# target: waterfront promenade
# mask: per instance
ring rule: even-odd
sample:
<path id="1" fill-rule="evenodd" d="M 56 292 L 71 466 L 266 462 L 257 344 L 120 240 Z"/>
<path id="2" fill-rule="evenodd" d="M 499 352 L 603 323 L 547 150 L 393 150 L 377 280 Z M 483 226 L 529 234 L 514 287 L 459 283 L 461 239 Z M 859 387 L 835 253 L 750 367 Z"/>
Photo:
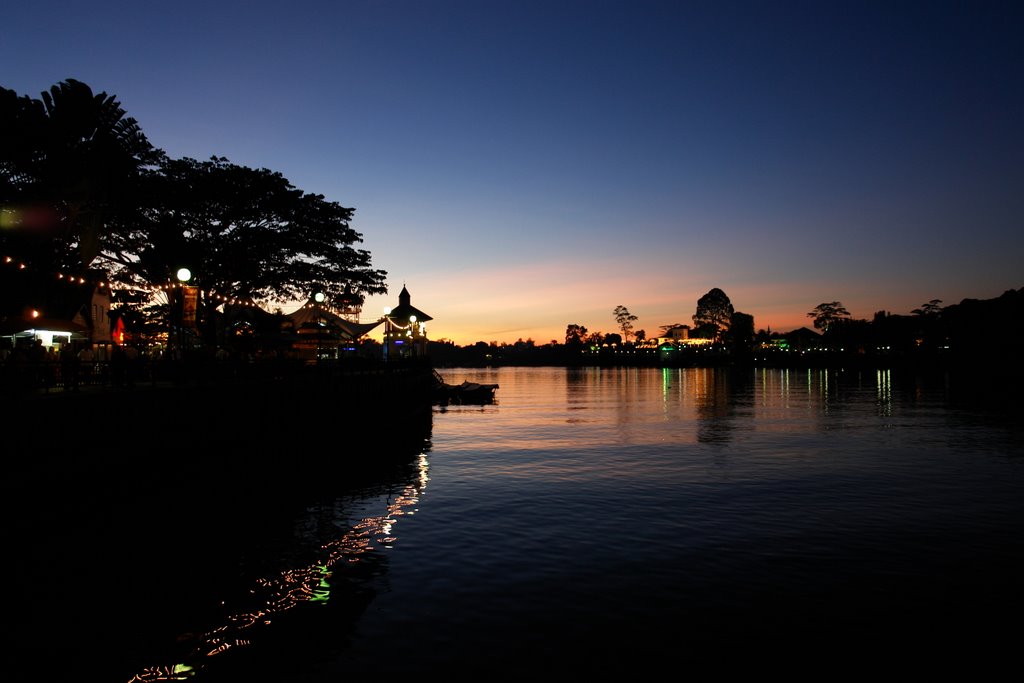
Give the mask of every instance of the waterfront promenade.
<path id="1" fill-rule="evenodd" d="M 41 367 L 5 368 L 0 394 L 6 472 L 3 493 L 16 503 L 35 496 L 76 498 L 88 487 L 100 492 L 124 486 L 135 487 L 196 478 L 234 480 L 238 486 L 281 485 L 290 480 L 315 479 L 317 472 L 357 472 L 387 465 L 392 453 L 406 454 L 429 433 L 433 375 L 427 360 L 391 361 L 356 358 L 310 364 L 292 360 L 257 362 L 207 361 L 140 364 L 133 375 L 113 375 L 109 364 L 94 363 L 87 373 L 79 372 L 75 383 L 44 378 Z M 394 448 L 407 437 L 412 446 Z"/>

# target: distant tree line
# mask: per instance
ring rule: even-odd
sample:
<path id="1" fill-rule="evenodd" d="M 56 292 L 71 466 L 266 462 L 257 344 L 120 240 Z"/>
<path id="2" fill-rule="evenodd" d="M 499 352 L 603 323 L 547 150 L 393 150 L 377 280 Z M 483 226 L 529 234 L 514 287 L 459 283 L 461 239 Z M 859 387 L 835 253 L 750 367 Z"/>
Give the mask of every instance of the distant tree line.
<path id="1" fill-rule="evenodd" d="M 615 307 L 613 314 L 620 331 L 606 334 L 577 323 L 568 323 L 564 339 L 540 343 L 530 339 L 507 343 L 479 341 L 463 347 L 446 340 L 431 342 L 430 353 L 438 364 L 450 366 L 527 365 L 702 365 L 747 364 L 795 366 L 821 365 L 843 367 L 850 365 L 940 367 L 969 367 L 976 362 L 997 362 L 1006 375 L 1021 376 L 1024 354 L 1024 290 L 1009 290 L 994 300 L 965 299 L 961 303 L 943 307 L 941 300 L 933 299 L 905 316 L 878 310 L 871 320 L 854 319 L 840 301 L 823 302 L 807 313 L 816 332 L 803 328 L 786 332 L 755 330 L 753 316 L 735 310 L 723 290 L 714 288 L 698 300 L 692 328 L 679 322 L 661 326 L 662 332 L 687 327 L 691 339 L 704 339 L 711 343 L 689 347 L 660 346 L 640 331 L 629 334 L 634 318 L 624 306 Z"/>

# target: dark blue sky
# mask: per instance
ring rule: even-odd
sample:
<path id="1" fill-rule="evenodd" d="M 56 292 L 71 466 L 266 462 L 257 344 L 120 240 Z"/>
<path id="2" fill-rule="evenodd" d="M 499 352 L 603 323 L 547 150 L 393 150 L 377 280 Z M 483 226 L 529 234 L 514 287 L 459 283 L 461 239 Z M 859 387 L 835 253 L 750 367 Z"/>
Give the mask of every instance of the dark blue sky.
<path id="1" fill-rule="evenodd" d="M 356 223 L 377 266 L 389 272 L 390 295 L 369 299 L 363 317 L 374 319 L 406 283 L 417 306 L 435 317 L 430 336 L 458 341 L 562 338 L 568 322 L 613 332 L 613 307 L 626 304 L 650 334 L 666 323 L 689 322 L 699 297 L 714 286 L 726 291 L 736 308 L 754 315 L 756 327 L 786 330 L 809 323 L 806 313 L 823 301 L 841 300 L 857 318 L 880 309 L 903 314 L 931 299 L 988 298 L 1024 285 L 1024 48 L 1024 3 L 661 2 L 479 2 L 419 1 L 329 2 L 27 3 L 5 9 L 0 58 L 0 85 L 32 96 L 70 76 L 116 96 L 156 145 L 176 157 L 226 156 L 233 162 L 280 171 L 300 188 L 356 208 Z"/>

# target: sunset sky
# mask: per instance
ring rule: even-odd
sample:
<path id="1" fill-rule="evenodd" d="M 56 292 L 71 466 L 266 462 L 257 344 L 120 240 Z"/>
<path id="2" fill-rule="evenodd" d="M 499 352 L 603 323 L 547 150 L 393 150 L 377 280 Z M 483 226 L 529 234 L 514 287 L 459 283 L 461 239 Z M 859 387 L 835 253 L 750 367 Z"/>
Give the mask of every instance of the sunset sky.
<path id="1" fill-rule="evenodd" d="M 736 309 L 754 315 L 756 328 L 785 331 L 811 323 L 806 314 L 819 303 L 838 300 L 856 317 L 870 318 L 877 309 L 904 314 L 932 299 L 992 298 L 1024 284 L 1024 2 L 619 2 L 391 0 L 260 2 L 7 2 L 0 45 L 0 85 L 32 96 L 69 77 L 116 96 L 154 144 L 173 157 L 225 156 L 234 163 L 280 171 L 297 187 L 356 209 L 354 224 L 376 267 L 387 271 L 390 293 L 368 298 L 362 319 L 377 318 L 406 284 L 414 305 L 433 316 L 429 336 L 465 344 L 477 341 L 563 340 L 567 323 L 612 333 L 616 305 L 626 305 L 650 336 L 669 323 L 690 323 L 698 298 L 714 286 L 725 290 Z"/>

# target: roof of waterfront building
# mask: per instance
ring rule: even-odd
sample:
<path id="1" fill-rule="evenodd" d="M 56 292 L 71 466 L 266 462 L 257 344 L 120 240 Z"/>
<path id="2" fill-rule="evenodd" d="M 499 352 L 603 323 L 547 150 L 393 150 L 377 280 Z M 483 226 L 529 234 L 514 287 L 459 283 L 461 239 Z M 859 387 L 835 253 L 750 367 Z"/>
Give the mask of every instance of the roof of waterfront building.
<path id="1" fill-rule="evenodd" d="M 389 318 L 396 320 L 410 320 L 412 316 L 416 316 L 416 320 L 420 322 L 424 322 L 432 320 L 433 318 L 411 305 L 411 296 L 404 285 L 399 295 L 399 305 L 393 309 L 387 314 Z"/>
<path id="2" fill-rule="evenodd" d="M 311 300 L 295 311 L 285 316 L 293 321 L 297 329 L 307 324 L 316 325 L 321 324 L 339 329 L 348 338 L 357 339 L 379 325 L 383 320 L 366 323 L 354 322 L 346 319 L 334 313 L 326 307 Z"/>

